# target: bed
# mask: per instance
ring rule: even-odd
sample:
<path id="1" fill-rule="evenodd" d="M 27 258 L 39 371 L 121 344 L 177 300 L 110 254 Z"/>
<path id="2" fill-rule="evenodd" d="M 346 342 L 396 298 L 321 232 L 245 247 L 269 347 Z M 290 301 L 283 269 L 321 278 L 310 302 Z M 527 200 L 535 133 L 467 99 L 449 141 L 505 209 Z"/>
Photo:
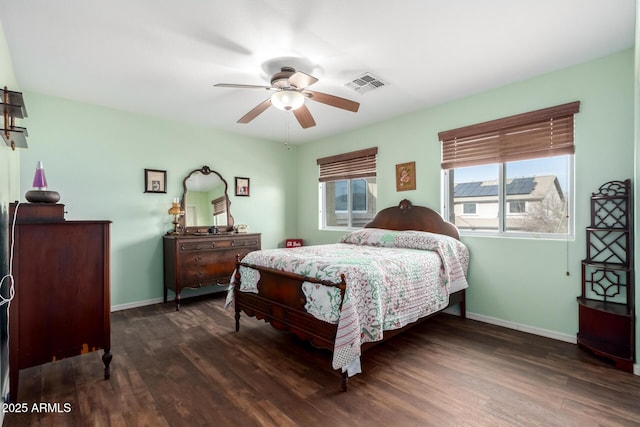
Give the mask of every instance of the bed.
<path id="1" fill-rule="evenodd" d="M 291 332 L 316 347 L 333 351 L 332 367 L 341 371 L 341 388 L 346 391 L 349 377 L 360 372 L 360 355 L 367 349 L 454 305 L 459 305 L 461 317 L 466 317 L 465 304 L 466 274 L 469 258 L 468 250 L 459 240 L 458 229 L 430 208 L 414 205 L 406 198 L 396 206 L 383 209 L 362 229 L 348 233 L 336 244 L 262 250 L 249 253 L 237 264 L 226 304 L 235 306 L 235 329 L 239 332 L 241 313 L 261 319 L 278 329 Z"/>

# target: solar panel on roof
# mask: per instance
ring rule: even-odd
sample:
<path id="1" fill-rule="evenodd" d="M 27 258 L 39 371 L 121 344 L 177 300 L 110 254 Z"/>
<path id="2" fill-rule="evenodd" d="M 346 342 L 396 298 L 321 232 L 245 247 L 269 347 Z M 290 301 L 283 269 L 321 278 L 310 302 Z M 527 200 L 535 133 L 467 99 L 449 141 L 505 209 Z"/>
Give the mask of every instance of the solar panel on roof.
<path id="1" fill-rule="evenodd" d="M 466 183 L 460 183 L 455 185 L 454 190 L 454 197 L 469 197 L 492 196 L 497 196 L 498 192 L 497 185 L 484 185 L 480 182 L 470 182 Z"/>
<path id="2" fill-rule="evenodd" d="M 498 195 L 498 185 L 482 185 L 482 182 L 466 182 L 464 183 L 459 183 L 454 186 L 454 197 L 471 197 L 494 196 Z M 526 178 L 514 178 L 506 187 L 506 191 L 507 195 L 530 194 L 535 189 L 536 183 L 534 177 L 528 177 Z"/>
<path id="3" fill-rule="evenodd" d="M 467 197 L 473 194 L 475 188 L 481 184 L 478 182 L 467 182 L 465 183 L 460 183 L 455 185 L 454 190 L 454 195 L 457 197 Z"/>
<path id="4" fill-rule="evenodd" d="M 506 191 L 507 195 L 528 194 L 532 192 L 536 185 L 535 181 L 533 177 L 528 177 L 526 178 L 516 178 L 511 181 L 506 187 Z"/>

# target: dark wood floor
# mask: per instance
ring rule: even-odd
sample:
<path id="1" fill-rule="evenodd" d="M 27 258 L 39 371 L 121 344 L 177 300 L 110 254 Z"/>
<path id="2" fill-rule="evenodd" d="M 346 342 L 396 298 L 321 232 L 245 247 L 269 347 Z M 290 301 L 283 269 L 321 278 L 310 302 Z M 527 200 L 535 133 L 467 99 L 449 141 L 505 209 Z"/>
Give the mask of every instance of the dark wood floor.
<path id="1" fill-rule="evenodd" d="M 447 315 L 438 315 L 418 327 L 370 350 L 363 358 L 363 373 L 351 378 L 347 393 L 339 391 L 339 375 L 330 368 L 331 353 L 317 350 L 257 320 L 243 317 L 239 334 L 233 331 L 233 313 L 223 309 L 223 296 L 183 302 L 181 312 L 175 312 L 172 302 L 112 313 L 112 340 L 113 358 L 111 380 L 102 380 L 101 351 L 21 371 L 19 403 L 59 403 L 63 413 L 5 414 L 4 426 L 370 426 L 620 426 L 640 425 L 640 377 L 615 370 L 606 363 L 570 344 Z"/>

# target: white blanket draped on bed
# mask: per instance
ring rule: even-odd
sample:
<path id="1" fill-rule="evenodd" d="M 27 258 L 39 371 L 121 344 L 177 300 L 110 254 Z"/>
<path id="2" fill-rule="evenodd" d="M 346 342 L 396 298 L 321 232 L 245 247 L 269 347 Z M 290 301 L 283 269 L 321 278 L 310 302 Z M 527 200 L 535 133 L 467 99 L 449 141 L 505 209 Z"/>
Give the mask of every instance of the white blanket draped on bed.
<path id="1" fill-rule="evenodd" d="M 469 260 L 468 250 L 460 241 L 447 236 L 417 231 L 394 231 L 378 229 L 362 229 L 348 234 L 335 244 L 255 251 L 246 255 L 242 262 L 295 273 L 304 276 L 339 283 L 341 274 L 345 275 L 347 286 L 341 311 L 339 310 L 340 298 L 338 289 L 307 282 L 302 286 L 307 300 L 305 308 L 311 315 L 328 322 L 338 324 L 332 364 L 334 369 L 345 369 L 359 359 L 361 343 L 382 340 L 383 331 L 400 328 L 447 306 L 450 293 L 463 289 L 468 286 L 465 278 Z M 241 292 L 257 292 L 258 271 L 241 266 Z"/>

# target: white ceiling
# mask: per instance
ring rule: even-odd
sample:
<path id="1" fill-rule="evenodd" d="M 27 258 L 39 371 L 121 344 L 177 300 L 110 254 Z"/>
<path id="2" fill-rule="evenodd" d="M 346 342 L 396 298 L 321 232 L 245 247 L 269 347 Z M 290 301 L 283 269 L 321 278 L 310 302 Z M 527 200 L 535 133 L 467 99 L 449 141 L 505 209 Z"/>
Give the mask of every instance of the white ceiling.
<path id="1" fill-rule="evenodd" d="M 100 0 L 1 0 L 0 14 L 20 90 L 38 92 L 184 123 L 205 126 L 280 141 L 305 142 L 448 101 L 617 52 L 634 46 L 635 0 L 341 0 L 304 1 L 300 0 Z M 318 125 L 303 131 L 291 113 L 270 108 L 248 124 L 235 123 L 241 116 L 269 97 L 270 92 L 254 89 L 213 88 L 214 83 L 268 84 L 270 74 L 264 65 L 275 58 L 298 58 L 287 62 L 320 79 L 310 89 L 351 99 L 362 104 L 357 114 L 310 101 L 306 102 Z M 345 83 L 368 71 L 388 84 L 363 95 L 345 87 Z"/>

